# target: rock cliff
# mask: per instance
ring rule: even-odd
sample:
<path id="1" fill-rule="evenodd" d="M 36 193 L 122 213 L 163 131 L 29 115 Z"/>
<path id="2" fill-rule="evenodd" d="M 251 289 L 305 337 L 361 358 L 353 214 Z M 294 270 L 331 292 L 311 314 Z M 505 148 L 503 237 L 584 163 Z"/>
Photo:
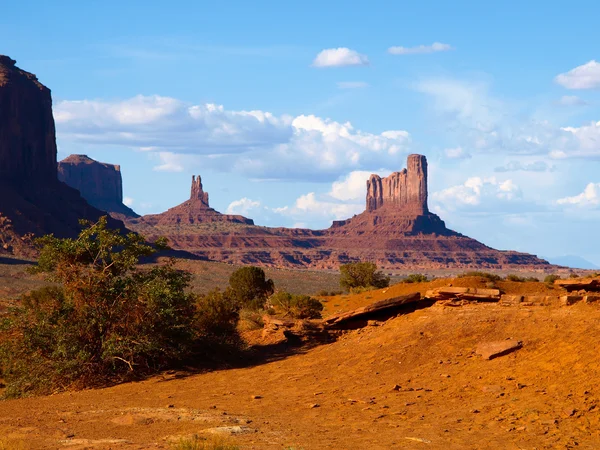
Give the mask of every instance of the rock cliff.
<path id="1" fill-rule="evenodd" d="M 4 55 L 0 55 L 0 179 L 7 180 L 16 183 L 27 183 L 31 180 L 55 180 L 57 171 L 56 158 L 57 151 L 55 139 L 55 129 L 52 111 L 52 103 L 50 90 L 40 83 L 35 75 L 21 70 L 15 65 L 16 61 Z"/>
<path id="2" fill-rule="evenodd" d="M 96 220 L 105 213 L 88 204 L 77 191 L 60 182 L 57 177 L 57 168 L 55 131 L 50 90 L 40 83 L 36 76 L 18 68 L 15 61 L 9 57 L 0 55 L 0 192 L 0 214 L 11 221 L 12 228 L 17 235 L 32 233 L 38 235 L 52 233 L 59 237 L 74 236 L 80 230 L 79 219 Z M 113 220 L 108 222 L 112 227 L 124 228 L 122 222 Z"/>
<path id="3" fill-rule="evenodd" d="M 86 155 L 71 155 L 58 163 L 58 179 L 69 186 L 78 190 L 81 194 L 91 205 L 120 219 L 140 217 L 132 209 L 123 204 L 122 179 L 120 166 L 95 161 Z"/>

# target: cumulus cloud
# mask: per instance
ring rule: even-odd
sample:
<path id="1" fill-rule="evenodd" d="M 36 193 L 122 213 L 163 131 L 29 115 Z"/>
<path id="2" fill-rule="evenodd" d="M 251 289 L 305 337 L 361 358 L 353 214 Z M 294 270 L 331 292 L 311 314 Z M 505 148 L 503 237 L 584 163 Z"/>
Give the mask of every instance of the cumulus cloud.
<path id="1" fill-rule="evenodd" d="M 516 161 L 511 161 L 503 166 L 497 167 L 493 170 L 496 172 L 514 172 L 518 171 L 535 172 L 547 172 L 554 171 L 555 167 L 543 161 L 536 161 L 527 163 L 523 163 Z"/>
<path id="2" fill-rule="evenodd" d="M 348 218 L 363 211 L 365 207 L 364 202 L 337 202 L 323 198 L 319 198 L 313 191 L 297 198 L 293 206 L 286 206 L 279 208 L 275 208 L 274 211 L 279 214 L 290 217 L 297 221 L 302 220 L 304 221 L 309 220 L 313 221 L 318 220 L 339 220 Z"/>
<path id="3" fill-rule="evenodd" d="M 437 42 L 432 43 L 434 44 L 428 45 L 420 45 L 413 47 L 393 46 L 388 49 L 388 53 L 395 55 L 427 54 L 431 53 L 449 51 L 454 49 L 451 45 Z"/>
<path id="4" fill-rule="evenodd" d="M 524 112 L 520 112 L 515 106 L 502 101 L 490 94 L 488 84 L 480 82 L 468 82 L 450 79 L 430 79 L 421 81 L 415 85 L 416 90 L 430 97 L 433 112 L 437 118 L 435 125 L 441 127 L 441 131 L 450 135 L 461 147 L 470 149 L 474 152 L 530 155 L 537 154 L 546 154 L 553 158 L 563 158 L 588 156 L 600 153 L 597 139 L 600 128 L 597 122 L 580 127 L 560 127 L 544 120 L 538 120 Z"/>
<path id="5" fill-rule="evenodd" d="M 241 215 L 245 216 L 249 215 L 251 211 L 255 210 L 261 207 L 261 203 L 259 201 L 255 201 L 245 197 L 238 200 L 236 200 L 230 203 L 226 210 L 227 214 Z"/>
<path id="6" fill-rule="evenodd" d="M 366 171 L 353 171 L 340 180 L 334 182 L 328 195 L 332 198 L 343 201 L 364 199 L 366 196 L 366 184 L 372 172 Z M 375 172 L 382 177 L 389 175 L 390 171 L 382 169 Z"/>
<path id="7" fill-rule="evenodd" d="M 471 158 L 471 154 L 465 150 L 461 147 L 456 147 L 452 148 L 446 148 L 444 151 L 446 158 L 451 159 L 466 159 Z"/>
<path id="8" fill-rule="evenodd" d="M 560 98 L 556 103 L 560 106 L 570 107 L 577 106 L 585 106 L 589 104 L 578 96 L 570 95 L 565 95 Z"/>
<path id="9" fill-rule="evenodd" d="M 494 177 L 487 178 L 477 177 L 470 177 L 463 184 L 451 187 L 432 194 L 432 201 L 436 205 L 438 210 L 445 211 L 452 211 L 477 207 L 478 210 L 493 208 L 500 202 L 508 202 L 520 199 L 522 198 L 522 190 L 510 179 L 502 181 L 498 180 Z"/>
<path id="10" fill-rule="evenodd" d="M 561 205 L 573 205 L 579 207 L 583 207 L 596 206 L 600 205 L 600 183 L 589 183 L 586 187 L 583 192 L 575 196 L 562 198 L 557 200 L 557 203 Z"/>
<path id="11" fill-rule="evenodd" d="M 131 207 L 134 203 L 134 199 L 129 197 L 124 197 L 123 200 L 123 204 L 129 207 Z"/>
<path id="12" fill-rule="evenodd" d="M 592 60 L 567 72 L 556 76 L 555 78 L 555 82 L 568 89 L 591 89 L 600 88 L 600 64 L 594 60 Z"/>
<path id="13" fill-rule="evenodd" d="M 347 81 L 345 82 L 338 82 L 337 85 L 339 89 L 360 89 L 368 87 L 369 85 L 368 83 L 361 81 Z"/>
<path id="14" fill-rule="evenodd" d="M 262 111 L 233 111 L 216 104 L 192 105 L 172 98 L 156 96 L 138 96 L 131 99 L 113 102 L 99 101 L 65 101 L 57 103 L 54 109 L 59 139 L 84 144 L 128 147 L 155 155 L 162 162 L 154 169 L 162 171 L 180 171 L 200 164 L 225 171 L 236 171 L 255 178 L 285 178 L 319 180 L 334 179 L 349 171 L 369 168 L 374 169 L 398 160 L 399 155 L 409 153 L 410 134 L 403 130 L 390 130 L 375 134 L 355 129 L 350 122 L 343 123 L 311 115 L 292 116 L 284 115 L 278 116 Z"/>
<path id="15" fill-rule="evenodd" d="M 313 67 L 332 67 L 355 66 L 366 66 L 370 64 L 367 56 L 356 51 L 345 47 L 336 48 L 324 49 L 317 55 L 312 64 Z"/>

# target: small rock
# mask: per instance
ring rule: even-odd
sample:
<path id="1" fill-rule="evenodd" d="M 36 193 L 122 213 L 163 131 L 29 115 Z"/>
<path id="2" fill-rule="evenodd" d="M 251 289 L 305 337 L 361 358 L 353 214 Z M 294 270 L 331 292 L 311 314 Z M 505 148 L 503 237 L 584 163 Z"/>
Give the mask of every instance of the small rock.
<path id="1" fill-rule="evenodd" d="M 471 413 L 476 414 L 481 412 L 477 409 L 473 409 L 472 411 L 471 409 Z"/>
<path id="2" fill-rule="evenodd" d="M 166 408 L 174 408 L 174 404 L 170 404 L 166 406 L 168 407 Z"/>
<path id="3" fill-rule="evenodd" d="M 508 339 L 504 341 L 485 342 L 477 344 L 476 353 L 481 355 L 483 359 L 488 360 L 501 356 L 505 355 L 521 348 L 522 346 L 522 342 L 512 339 Z"/>
<path id="4" fill-rule="evenodd" d="M 396 384 L 396 385 L 393 386 L 391 390 L 394 391 L 399 391 L 401 390 L 401 386 Z"/>
<path id="5" fill-rule="evenodd" d="M 320 407 L 320 404 L 316 403 L 309 405 L 309 408 L 316 408 Z"/>
<path id="6" fill-rule="evenodd" d="M 260 395 L 253 395 L 251 398 L 255 400 L 260 399 L 262 399 L 262 396 Z"/>

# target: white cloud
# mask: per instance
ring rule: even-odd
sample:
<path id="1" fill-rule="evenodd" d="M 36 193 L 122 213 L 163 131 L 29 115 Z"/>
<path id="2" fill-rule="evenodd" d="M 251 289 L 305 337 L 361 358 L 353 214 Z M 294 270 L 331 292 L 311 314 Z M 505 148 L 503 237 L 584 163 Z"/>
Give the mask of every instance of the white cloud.
<path id="1" fill-rule="evenodd" d="M 600 88 L 600 64 L 593 59 L 585 64 L 577 67 L 565 73 L 557 75 L 555 78 L 555 82 L 568 89 L 589 89 Z"/>
<path id="2" fill-rule="evenodd" d="M 560 98 L 556 103 L 561 106 L 565 106 L 569 107 L 574 106 L 584 106 L 589 104 L 578 96 L 570 95 L 565 95 Z"/>
<path id="3" fill-rule="evenodd" d="M 372 173 L 368 171 L 354 171 L 345 176 L 344 178 L 333 183 L 330 191 L 329 196 L 335 199 L 343 201 L 364 199 L 366 196 L 366 183 Z M 381 176 L 387 176 L 390 171 L 380 170 L 376 172 Z"/>
<path id="4" fill-rule="evenodd" d="M 134 199 L 129 197 L 124 197 L 123 200 L 123 204 L 129 207 L 131 207 L 134 203 Z"/>
<path id="5" fill-rule="evenodd" d="M 453 50 L 453 47 L 448 44 L 436 42 L 430 45 L 420 45 L 413 47 L 393 46 L 388 49 L 388 53 L 395 55 L 427 54 L 431 53 L 447 51 Z"/>
<path id="6" fill-rule="evenodd" d="M 336 48 L 324 49 L 317 55 L 312 64 L 313 67 L 332 67 L 355 66 L 367 66 L 369 63 L 368 57 L 355 51 L 345 47 Z"/>
<path id="7" fill-rule="evenodd" d="M 470 177 L 461 185 L 453 186 L 438 192 L 432 194 L 432 202 L 437 206 L 437 210 L 442 211 L 453 211 L 466 208 L 477 207 L 480 211 L 482 208 L 487 209 L 496 205 L 500 202 L 514 201 L 522 198 L 522 193 L 520 188 L 510 179 L 500 181 L 493 177 L 488 178 L 476 177 Z"/>
<path id="8" fill-rule="evenodd" d="M 446 148 L 444 151 L 445 156 L 449 159 L 466 159 L 471 158 L 471 154 L 465 150 L 461 147 L 456 147 L 452 148 Z"/>
<path id="9" fill-rule="evenodd" d="M 318 220 L 339 220 L 348 218 L 363 211 L 365 207 L 364 202 L 347 203 L 331 201 L 326 198 L 319 198 L 313 191 L 297 198 L 293 206 L 286 206 L 279 208 L 275 208 L 274 211 L 279 214 L 290 217 L 297 221 Z"/>
<path id="10" fill-rule="evenodd" d="M 355 129 L 349 122 L 342 123 L 312 115 L 291 116 L 285 115 L 278 116 L 262 111 L 232 111 L 215 104 L 192 105 L 170 98 L 155 96 L 139 96 L 118 102 L 95 101 L 63 101 L 54 106 L 59 140 L 85 144 L 128 147 L 156 155 L 161 162 L 155 169 L 161 171 L 182 171 L 186 168 L 200 165 L 224 171 L 236 171 L 255 178 L 284 178 L 322 180 L 332 180 L 352 170 L 373 169 L 392 163 L 396 164 L 400 155 L 408 153 L 410 142 L 410 134 L 402 130 L 390 130 L 375 134 Z"/>
<path id="11" fill-rule="evenodd" d="M 600 183 L 589 183 L 586 187 L 583 192 L 575 196 L 562 198 L 557 200 L 557 203 L 563 205 L 572 205 L 582 207 L 596 206 L 600 205 Z"/>
<path id="12" fill-rule="evenodd" d="M 369 85 L 368 83 L 361 81 L 347 81 L 345 82 L 338 82 L 337 85 L 339 89 L 360 89 L 368 87 Z"/>
<path id="13" fill-rule="evenodd" d="M 226 210 L 227 214 L 241 215 L 246 216 L 253 210 L 260 208 L 261 204 L 259 201 L 254 201 L 245 197 L 238 200 L 236 200 L 230 203 Z"/>

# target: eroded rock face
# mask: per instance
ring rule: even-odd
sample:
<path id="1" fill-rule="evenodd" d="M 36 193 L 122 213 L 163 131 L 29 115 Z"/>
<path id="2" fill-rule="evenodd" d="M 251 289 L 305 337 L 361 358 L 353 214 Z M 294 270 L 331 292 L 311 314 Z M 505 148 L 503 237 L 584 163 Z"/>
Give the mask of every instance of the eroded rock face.
<path id="1" fill-rule="evenodd" d="M 31 180 L 55 180 L 57 171 L 56 158 L 57 151 L 55 139 L 55 127 L 52 112 L 52 103 L 50 90 L 40 83 L 36 76 L 20 69 L 15 65 L 16 61 L 4 55 L 0 55 L 0 179 L 21 183 L 27 183 Z"/>
<path id="2" fill-rule="evenodd" d="M 381 208 L 390 208 L 407 213 L 420 214 L 428 214 L 427 197 L 427 161 L 424 155 L 413 154 L 408 156 L 407 163 L 407 168 L 399 172 L 395 172 L 383 179 L 374 173 L 367 182 L 366 211 L 372 212 Z"/>
<path id="3" fill-rule="evenodd" d="M 209 196 L 208 192 L 204 192 L 202 184 L 200 175 L 196 176 L 192 176 L 192 182 L 190 200 L 197 201 L 198 207 L 204 207 L 209 208 Z"/>
<path id="4" fill-rule="evenodd" d="M 119 217 L 140 217 L 132 209 L 123 204 L 122 179 L 120 166 L 96 161 L 86 155 L 71 155 L 58 163 L 58 179 L 69 186 L 78 190 L 89 203 L 97 208 Z"/>
<path id="5" fill-rule="evenodd" d="M 28 233 L 39 235 L 52 233 L 59 237 L 71 237 L 77 234 L 81 228 L 78 220 L 83 219 L 94 221 L 106 214 L 87 203 L 76 190 L 60 182 L 57 177 L 57 169 L 55 131 L 50 90 L 40 83 L 36 76 L 18 68 L 13 59 L 0 54 L 0 214 L 10 220 L 15 233 L 18 237 Z M 109 225 L 116 228 L 124 228 L 121 221 L 110 220 Z"/>

